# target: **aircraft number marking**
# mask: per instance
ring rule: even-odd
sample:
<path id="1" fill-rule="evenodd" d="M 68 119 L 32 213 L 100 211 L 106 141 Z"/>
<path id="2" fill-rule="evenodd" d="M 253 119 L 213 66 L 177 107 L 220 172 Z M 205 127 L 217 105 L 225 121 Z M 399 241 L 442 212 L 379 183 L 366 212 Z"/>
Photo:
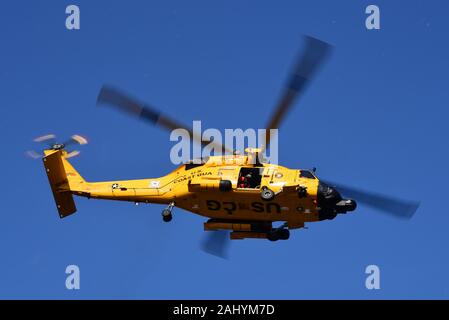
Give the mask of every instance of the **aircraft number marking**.
<path id="1" fill-rule="evenodd" d="M 234 212 L 238 210 L 238 206 L 236 202 L 231 201 L 227 201 L 207 200 L 206 203 L 208 210 L 213 211 L 218 211 L 222 210 L 226 211 L 230 215 L 234 213 Z M 275 213 L 281 213 L 281 209 L 280 205 L 274 202 L 270 202 L 264 203 L 256 201 L 250 203 L 250 210 L 254 212 Z"/>

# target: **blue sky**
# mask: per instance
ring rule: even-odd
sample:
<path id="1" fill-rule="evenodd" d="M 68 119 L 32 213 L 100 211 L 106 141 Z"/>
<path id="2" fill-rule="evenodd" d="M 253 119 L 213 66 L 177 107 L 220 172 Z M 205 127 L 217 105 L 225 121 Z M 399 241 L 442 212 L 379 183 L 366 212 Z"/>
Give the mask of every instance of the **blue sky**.
<path id="1" fill-rule="evenodd" d="M 449 53 L 446 1 L 278 1 L 214 1 L 45 1 L 16 1 L 3 4 L 0 16 L 1 55 L 0 64 L 1 111 L 0 128 L 3 139 L 0 241 L 0 298 L 137 298 L 162 299 L 233 298 L 340 299 L 449 298 L 449 281 L 447 183 L 449 176 L 447 164 Z M 309 229 L 295 231 L 289 241 L 273 243 L 254 240 L 233 242 L 229 261 L 208 255 L 199 250 L 204 218 L 176 209 L 172 223 L 161 222 L 160 206 L 77 199 L 78 213 L 66 219 L 59 220 L 41 162 L 25 158 L 22 153 L 33 146 L 31 138 L 51 131 L 64 138 L 78 132 L 90 138 L 90 143 L 72 163 L 88 180 L 127 179 L 160 176 L 174 169 L 169 159 L 171 144 L 168 133 L 95 105 L 96 96 L 103 82 L 115 85 L 187 123 L 200 119 L 207 128 L 263 128 L 285 81 L 286 73 L 302 44 L 301 34 L 313 35 L 336 46 L 333 54 L 280 130 L 280 163 L 290 168 L 317 167 L 320 176 L 346 184 L 422 202 L 420 208 L 411 221 L 397 220 L 362 206 L 354 213 L 329 221 L 309 224 Z M 74 3 L 81 8 L 81 30 L 65 30 L 65 6 Z M 369 31 L 365 29 L 365 7 L 376 3 L 381 9 L 381 30 Z M 369 291 L 364 287 L 366 265 L 377 264 L 381 271 L 381 290 Z M 81 290 L 70 291 L 65 288 L 65 267 L 73 263 L 81 268 Z"/>

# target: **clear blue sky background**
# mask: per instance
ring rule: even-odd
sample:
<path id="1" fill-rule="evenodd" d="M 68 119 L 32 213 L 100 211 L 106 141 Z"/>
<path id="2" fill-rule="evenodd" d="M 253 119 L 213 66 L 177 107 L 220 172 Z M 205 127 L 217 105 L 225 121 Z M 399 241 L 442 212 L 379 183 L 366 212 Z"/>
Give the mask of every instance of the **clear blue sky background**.
<path id="1" fill-rule="evenodd" d="M 449 54 L 447 14 L 449 9 L 448 1 L 278 1 L 189 1 L 11 1 L 3 3 L 0 15 L 0 93 L 1 109 L 0 126 L 3 148 L 1 160 L 0 298 L 339 298 L 449 298 L 448 215 L 448 151 Z M 318 167 L 318 175 L 357 187 L 422 201 L 420 209 L 410 222 L 400 221 L 362 206 L 356 212 L 330 221 L 309 224 L 309 229 L 294 232 L 289 241 L 273 243 L 254 240 L 233 242 L 229 261 L 208 255 L 199 250 L 204 218 L 176 209 L 172 223 L 162 223 L 159 206 L 77 199 L 78 213 L 64 220 L 59 220 L 41 162 L 23 157 L 24 151 L 33 147 L 32 138 L 52 131 L 65 138 L 76 132 L 87 135 L 91 142 L 73 163 L 88 180 L 126 179 L 160 176 L 175 168 L 169 161 L 170 142 L 168 133 L 94 104 L 102 83 L 114 84 L 188 123 L 201 119 L 204 126 L 218 128 L 262 128 L 284 84 L 286 73 L 302 44 L 301 34 L 309 34 L 332 43 L 336 50 L 280 131 L 280 162 L 287 167 Z M 365 7 L 373 2 L 381 8 L 381 31 L 365 30 Z M 65 6 L 75 3 L 81 8 L 81 31 L 65 30 Z M 76 263 L 81 269 L 81 291 L 65 290 L 65 267 Z M 375 264 L 381 268 L 381 290 L 365 290 L 365 266 Z"/>

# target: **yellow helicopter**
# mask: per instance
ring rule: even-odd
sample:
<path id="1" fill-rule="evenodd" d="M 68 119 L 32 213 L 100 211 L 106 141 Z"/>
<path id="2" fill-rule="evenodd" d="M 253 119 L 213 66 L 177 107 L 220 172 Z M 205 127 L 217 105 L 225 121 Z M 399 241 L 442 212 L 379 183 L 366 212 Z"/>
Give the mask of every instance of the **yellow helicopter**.
<path id="1" fill-rule="evenodd" d="M 79 152 L 66 150 L 70 144 L 87 144 L 87 139 L 75 134 L 67 143 L 57 143 L 53 134 L 36 138 L 36 142 L 45 142 L 49 146 L 44 150 L 43 162 L 60 217 L 63 218 L 76 212 L 76 208 L 73 195 L 95 199 L 128 201 L 138 203 L 153 203 L 167 205 L 162 211 L 162 220 L 168 222 L 172 220 L 172 212 L 175 207 L 209 218 L 204 224 L 204 230 L 209 231 L 227 230 L 231 239 L 259 238 L 273 241 L 289 239 L 291 229 L 303 228 L 305 223 L 333 219 L 339 214 L 343 214 L 356 210 L 356 200 L 386 212 L 401 217 L 410 218 L 418 208 L 418 203 L 404 201 L 323 181 L 316 176 L 314 169 L 291 169 L 275 164 L 266 163 L 260 160 L 264 149 L 249 147 L 243 155 L 234 153 L 212 156 L 199 162 L 189 162 L 181 165 L 173 171 L 164 176 L 137 180 L 114 180 L 103 182 L 87 182 L 67 160 Z M 293 69 L 287 86 L 265 129 L 276 129 L 294 102 L 304 90 L 319 67 L 330 53 L 332 47 L 323 41 L 310 37 L 305 37 L 305 51 L 299 57 Z M 110 86 L 103 86 L 98 96 L 97 104 L 111 106 L 153 124 L 169 130 L 180 128 L 189 129 L 157 111 L 151 106 L 141 103 L 122 92 Z M 212 253 L 222 250 L 212 243 L 218 239 L 213 236 L 205 244 L 204 249 Z M 272 226 L 276 222 L 281 222 L 280 226 Z M 267 145 L 271 142 L 268 135 Z M 33 157 L 40 156 L 34 152 Z"/>

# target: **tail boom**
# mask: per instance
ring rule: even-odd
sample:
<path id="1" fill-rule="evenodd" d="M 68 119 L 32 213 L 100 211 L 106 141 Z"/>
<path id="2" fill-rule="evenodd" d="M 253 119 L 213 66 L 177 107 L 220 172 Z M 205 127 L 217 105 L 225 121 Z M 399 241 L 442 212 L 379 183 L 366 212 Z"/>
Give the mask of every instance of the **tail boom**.
<path id="1" fill-rule="evenodd" d="M 64 150 L 46 150 L 43 160 L 46 171 L 54 198 L 60 217 L 63 218 L 76 212 L 76 208 L 73 195 L 96 199 L 114 200 L 165 204 L 173 201 L 169 192 L 170 188 L 166 186 L 161 188 L 151 186 L 152 179 L 97 182 L 86 182 L 65 157 L 68 153 Z"/>

